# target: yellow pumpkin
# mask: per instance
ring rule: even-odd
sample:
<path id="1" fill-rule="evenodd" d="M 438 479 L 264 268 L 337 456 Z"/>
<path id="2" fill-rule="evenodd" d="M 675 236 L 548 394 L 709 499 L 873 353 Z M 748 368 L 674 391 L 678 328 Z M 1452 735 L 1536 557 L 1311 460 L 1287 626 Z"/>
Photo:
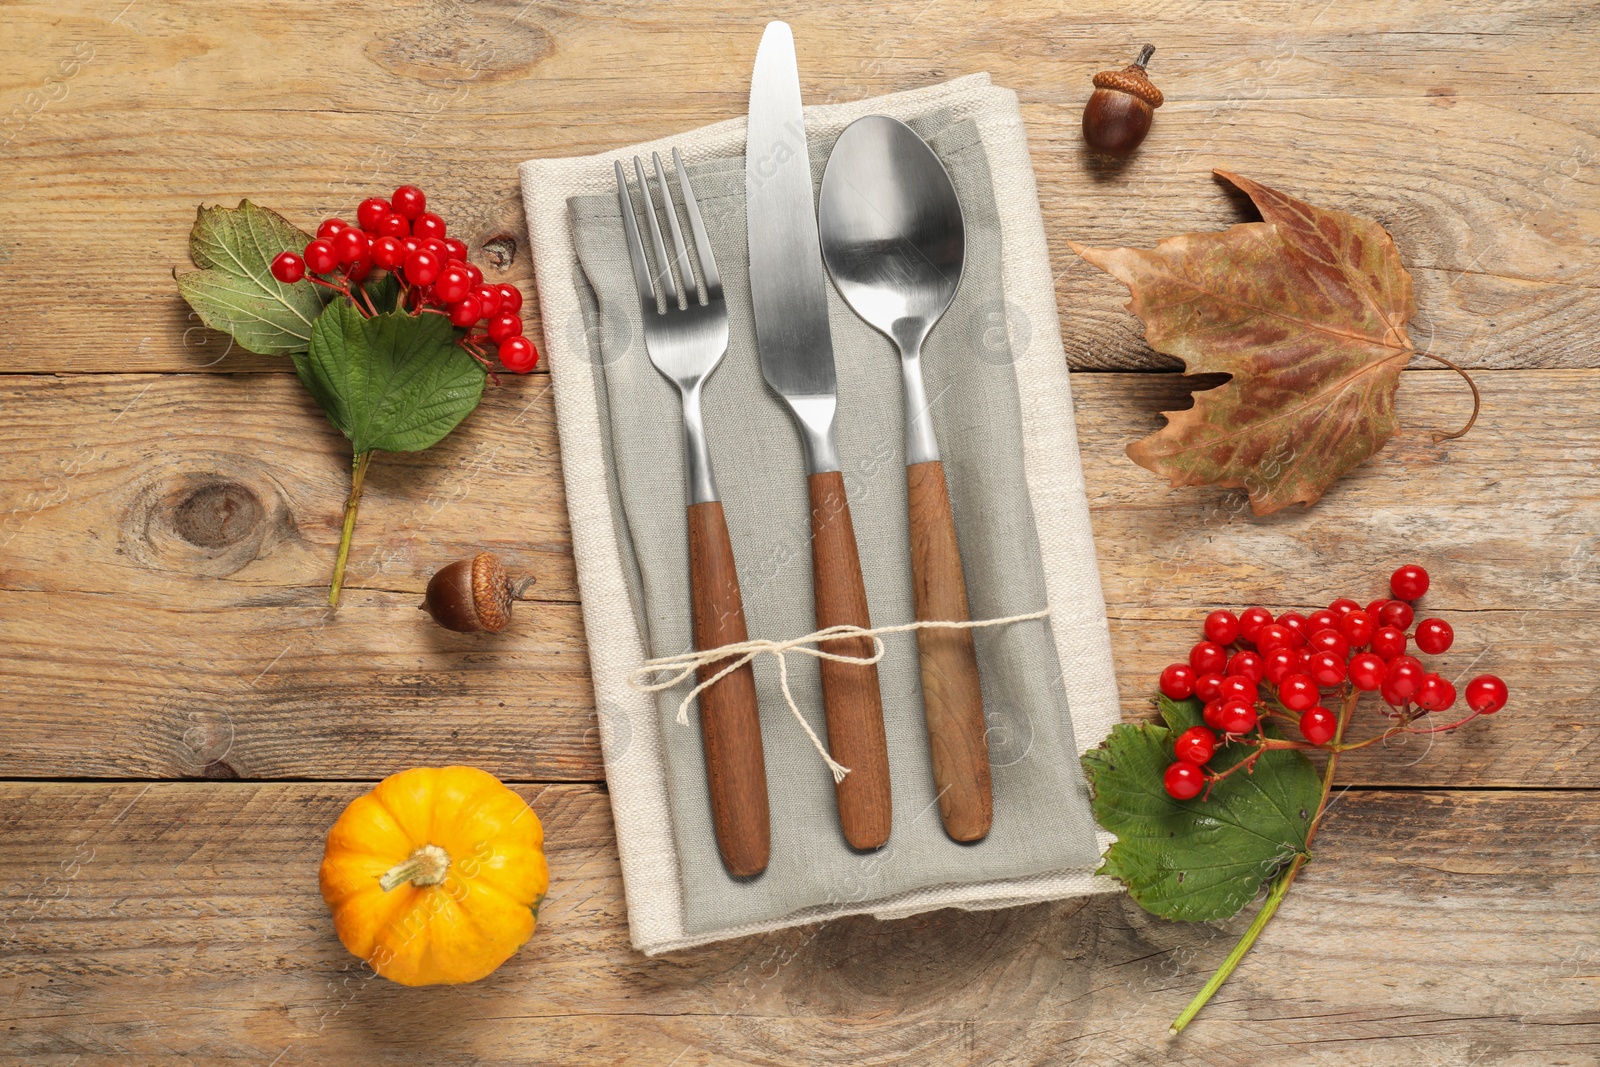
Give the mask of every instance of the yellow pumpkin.
<path id="1" fill-rule="evenodd" d="M 406 986 L 472 982 L 491 973 L 529 939 L 535 927 L 538 907 L 550 883 L 540 820 L 523 799 L 493 776 L 474 767 L 414 768 L 392 775 L 350 803 L 329 832 L 320 871 L 321 891 L 342 944 L 383 976 Z"/>

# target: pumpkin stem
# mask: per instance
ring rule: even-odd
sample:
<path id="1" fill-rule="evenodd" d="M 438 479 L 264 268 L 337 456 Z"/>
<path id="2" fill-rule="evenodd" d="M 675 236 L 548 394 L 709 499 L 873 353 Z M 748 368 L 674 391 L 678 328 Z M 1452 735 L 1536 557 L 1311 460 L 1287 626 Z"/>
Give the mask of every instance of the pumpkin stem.
<path id="1" fill-rule="evenodd" d="M 425 844 L 412 853 L 410 857 L 395 865 L 380 878 L 380 887 L 386 892 L 391 891 L 408 880 L 414 886 L 420 888 L 436 885 L 444 880 L 450 865 L 450 857 L 444 849 L 432 844 Z"/>

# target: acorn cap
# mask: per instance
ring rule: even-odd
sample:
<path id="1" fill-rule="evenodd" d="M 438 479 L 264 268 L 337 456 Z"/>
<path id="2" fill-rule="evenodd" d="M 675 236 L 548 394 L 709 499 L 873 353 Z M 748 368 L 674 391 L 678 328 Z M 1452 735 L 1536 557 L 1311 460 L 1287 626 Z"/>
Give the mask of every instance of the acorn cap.
<path id="1" fill-rule="evenodd" d="M 1104 71 L 1094 75 L 1093 84 L 1097 89 L 1111 89 L 1123 92 L 1141 100 L 1153 108 L 1160 108 L 1164 100 L 1163 94 L 1148 78 L 1143 67 L 1135 64 L 1118 71 Z"/>
<path id="2" fill-rule="evenodd" d="M 510 606 L 514 596 L 513 583 L 495 553 L 482 552 L 472 559 L 472 596 L 480 624 L 488 632 L 499 632 L 507 626 L 510 620 Z"/>

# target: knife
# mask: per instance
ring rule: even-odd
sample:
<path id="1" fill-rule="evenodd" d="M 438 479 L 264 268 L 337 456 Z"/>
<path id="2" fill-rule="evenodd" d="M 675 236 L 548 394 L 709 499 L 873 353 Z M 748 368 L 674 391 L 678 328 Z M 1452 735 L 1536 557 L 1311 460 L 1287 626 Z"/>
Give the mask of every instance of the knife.
<path id="1" fill-rule="evenodd" d="M 746 152 L 746 191 L 751 292 L 760 362 L 766 383 L 781 396 L 797 422 L 803 443 L 810 501 L 816 626 L 820 629 L 847 623 L 867 628 L 871 625 L 855 536 L 835 442 L 836 381 L 823 270 L 792 31 L 787 23 L 768 23 L 758 50 L 752 78 Z M 820 666 L 829 748 L 833 757 L 851 771 L 835 788 L 841 827 L 848 843 L 859 850 L 881 847 L 888 839 L 892 816 L 887 749 L 877 666 L 823 660 Z M 822 642 L 820 650 L 865 658 L 874 650 L 870 639 L 855 637 Z"/>

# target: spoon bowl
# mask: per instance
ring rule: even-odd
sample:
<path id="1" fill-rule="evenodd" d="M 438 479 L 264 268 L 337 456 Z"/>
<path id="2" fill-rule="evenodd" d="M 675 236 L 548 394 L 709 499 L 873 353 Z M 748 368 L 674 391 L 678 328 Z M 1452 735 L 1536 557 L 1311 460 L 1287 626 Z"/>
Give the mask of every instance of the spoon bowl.
<path id="1" fill-rule="evenodd" d="M 904 123 L 885 116 L 867 116 L 851 124 L 838 139 L 827 164 L 819 197 L 819 236 L 824 260 L 839 292 L 862 319 L 892 339 L 908 359 L 918 355 L 923 341 L 952 301 L 963 273 L 965 247 L 963 214 L 955 188 L 942 163 L 920 136 Z"/>

